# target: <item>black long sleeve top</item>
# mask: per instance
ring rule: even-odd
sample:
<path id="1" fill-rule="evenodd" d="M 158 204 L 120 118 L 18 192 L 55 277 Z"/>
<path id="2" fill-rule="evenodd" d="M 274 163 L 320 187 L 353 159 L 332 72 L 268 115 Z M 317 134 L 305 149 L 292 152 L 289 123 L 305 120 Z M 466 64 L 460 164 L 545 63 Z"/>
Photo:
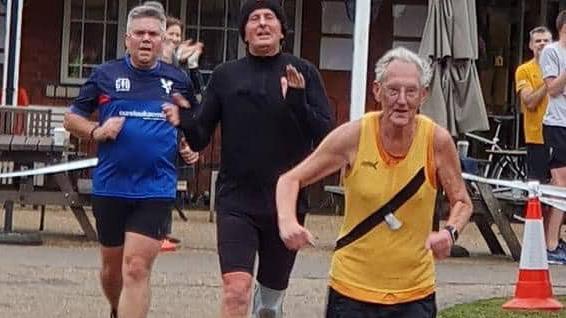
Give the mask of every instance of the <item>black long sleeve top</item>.
<path id="1" fill-rule="evenodd" d="M 221 126 L 221 163 L 217 183 L 216 202 L 218 211 L 237 211 L 249 213 L 261 213 L 265 211 L 275 211 L 275 186 L 278 177 L 305 158 L 331 129 L 333 125 L 333 119 L 330 113 L 328 100 L 319 73 L 311 63 L 286 53 L 282 53 L 269 57 L 248 56 L 238 60 L 225 63 L 217 68 L 212 75 L 201 106 L 181 112 L 181 126 L 192 149 L 199 151 L 207 146 L 219 121 Z M 282 93 L 281 77 L 285 75 L 285 66 L 292 63 L 305 78 L 305 89 L 288 88 L 285 98 Z M 299 211 L 304 211 L 306 207 L 305 195 L 301 193 L 299 197 Z"/>

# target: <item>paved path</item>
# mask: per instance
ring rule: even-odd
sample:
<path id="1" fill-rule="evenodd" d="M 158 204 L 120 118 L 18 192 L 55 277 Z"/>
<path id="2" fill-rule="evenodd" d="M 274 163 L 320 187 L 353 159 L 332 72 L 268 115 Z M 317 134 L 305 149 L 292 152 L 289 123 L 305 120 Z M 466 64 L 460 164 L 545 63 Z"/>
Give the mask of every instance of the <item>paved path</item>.
<path id="1" fill-rule="evenodd" d="M 83 318 L 106 317 L 107 307 L 98 286 L 97 277 L 98 251 L 93 248 L 28 247 L 0 246 L 0 317 L 34 318 L 39 317 L 79 317 Z M 217 261 L 215 252 L 204 250 L 186 250 L 161 255 L 157 262 L 152 282 L 154 299 L 152 304 L 150 317 L 217 317 L 220 287 L 217 272 Z M 517 264 L 505 259 L 489 257 L 477 257 L 465 259 L 452 259 L 438 265 L 438 303 L 441 308 L 458 303 L 499 296 L 509 296 L 513 293 Z M 329 252 L 308 251 L 300 255 L 290 286 L 286 306 L 287 317 L 323 317 Z M 556 293 L 566 294 L 566 266 L 552 266 L 551 270 Z"/>
<path id="2" fill-rule="evenodd" d="M 100 290 L 98 280 L 98 251 L 94 243 L 86 242 L 76 235 L 81 232 L 70 212 L 53 208 L 47 212 L 46 230 L 43 234 L 45 245 L 38 247 L 23 247 L 0 245 L 0 318 L 58 318 L 62 317 L 83 318 L 108 317 L 108 308 Z M 215 225 L 208 222 L 207 213 L 189 212 L 190 223 L 175 221 L 173 233 L 189 246 L 176 252 L 163 254 L 157 260 L 152 280 L 153 296 L 150 317 L 161 318 L 175 317 L 216 318 L 218 314 L 220 287 L 217 256 L 215 250 Z M 462 234 L 459 243 L 472 252 L 472 257 L 445 261 L 437 265 L 438 291 L 437 301 L 440 308 L 445 308 L 454 304 L 495 297 L 512 297 L 518 266 L 510 257 L 495 257 L 487 255 L 487 248 L 474 225 L 469 225 Z M 322 318 L 326 297 L 326 286 L 330 255 L 340 221 L 340 217 L 318 216 L 309 216 L 307 225 L 317 237 L 317 248 L 300 252 L 290 284 L 286 301 L 286 317 Z M 15 230 L 37 230 L 38 213 L 34 211 L 20 210 L 15 213 Z M 566 266 L 552 266 L 551 271 L 555 294 L 566 294 Z M 521 226 L 515 226 L 516 231 L 521 235 Z"/>

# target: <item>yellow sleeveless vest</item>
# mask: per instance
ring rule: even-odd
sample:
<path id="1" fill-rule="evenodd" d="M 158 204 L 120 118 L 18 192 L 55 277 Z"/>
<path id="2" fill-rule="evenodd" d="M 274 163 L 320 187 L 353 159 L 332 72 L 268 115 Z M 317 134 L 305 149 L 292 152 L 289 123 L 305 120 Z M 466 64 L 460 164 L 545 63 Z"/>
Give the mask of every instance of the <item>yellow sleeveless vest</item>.
<path id="1" fill-rule="evenodd" d="M 365 114 L 361 121 L 361 131 L 359 145 L 355 163 L 344 180 L 345 194 L 345 217 L 339 234 L 342 238 L 357 225 L 390 200 L 424 167 L 425 180 L 416 193 L 396 211 L 395 215 L 403 224 L 400 229 L 393 231 L 383 222 L 358 239 L 336 251 L 332 258 L 330 273 L 330 286 L 338 292 L 348 297 L 362 301 L 383 304 L 395 304 L 421 299 L 433 293 L 435 289 L 435 272 L 432 252 L 425 248 L 425 241 L 432 230 L 433 216 L 437 191 L 436 186 L 433 152 L 433 137 L 435 124 L 425 116 L 417 115 L 416 121 L 417 127 L 412 144 L 406 156 L 396 162 L 388 157 L 387 153 L 381 150 L 381 143 L 378 138 L 380 112 L 373 112 Z"/>

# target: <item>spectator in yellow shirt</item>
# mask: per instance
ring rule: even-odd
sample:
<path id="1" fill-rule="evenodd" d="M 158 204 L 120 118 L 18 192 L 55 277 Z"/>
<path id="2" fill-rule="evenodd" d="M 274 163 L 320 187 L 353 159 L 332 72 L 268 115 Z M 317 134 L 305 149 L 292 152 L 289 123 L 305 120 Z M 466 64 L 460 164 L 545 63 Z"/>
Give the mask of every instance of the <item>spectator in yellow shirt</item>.
<path id="1" fill-rule="evenodd" d="M 547 86 L 544 81 L 540 60 L 543 49 L 552 41 L 552 36 L 548 28 L 541 26 L 530 31 L 530 39 L 529 46 L 533 53 L 533 59 L 519 66 L 516 72 L 516 90 L 520 97 L 524 119 L 524 131 L 527 150 L 527 159 L 528 177 L 544 183 L 549 182 L 550 172 L 549 168 L 550 160 L 550 154 L 549 145 L 544 145 L 543 134 L 543 121 L 549 102 Z M 547 247 L 548 262 L 552 264 L 566 264 L 566 244 L 553 233 L 560 233 L 562 218 L 561 211 L 545 211 L 544 223 Z M 558 239 L 558 244 L 550 244 Z"/>
<path id="2" fill-rule="evenodd" d="M 521 102 L 521 110 L 524 115 L 524 121 L 523 125 L 525 141 L 527 148 L 527 159 L 528 177 L 544 183 L 548 182 L 548 154 L 545 148 L 543 138 L 542 124 L 543 118 L 547 108 L 548 100 L 546 86 L 542 77 L 542 72 L 539 63 L 539 57 L 545 45 L 551 42 L 552 36 L 548 28 L 543 26 L 539 26 L 530 31 L 530 38 L 529 47 L 533 53 L 533 58 L 517 68 L 515 76 L 516 84 L 516 90 L 519 95 Z"/>

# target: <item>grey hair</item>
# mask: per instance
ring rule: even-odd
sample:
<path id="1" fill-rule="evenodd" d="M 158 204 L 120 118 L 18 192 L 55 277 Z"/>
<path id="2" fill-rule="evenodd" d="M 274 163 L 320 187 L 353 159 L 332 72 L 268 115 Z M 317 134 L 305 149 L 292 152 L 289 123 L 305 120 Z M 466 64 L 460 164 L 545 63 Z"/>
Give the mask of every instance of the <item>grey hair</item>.
<path id="1" fill-rule="evenodd" d="M 534 28 L 529 32 L 530 40 L 533 40 L 534 35 L 537 34 L 544 33 L 548 33 L 552 35 L 552 33 L 547 27 L 543 26 L 538 26 Z"/>
<path id="2" fill-rule="evenodd" d="M 403 47 L 397 47 L 386 52 L 384 56 L 379 59 L 375 66 L 375 80 L 378 82 L 382 82 L 385 78 L 386 74 L 386 69 L 389 64 L 395 60 L 398 60 L 416 65 L 420 73 L 420 84 L 426 88 L 428 87 L 432 76 L 431 70 L 429 64 L 424 60 L 416 54 L 409 50 Z"/>
<path id="3" fill-rule="evenodd" d="M 128 14 L 127 23 L 127 32 L 131 31 L 131 26 L 132 20 L 143 18 L 154 18 L 159 20 L 160 25 L 160 29 L 162 33 L 166 31 L 166 19 L 165 15 L 162 10 L 159 9 L 154 6 L 150 5 L 140 5 L 132 8 Z"/>
<path id="4" fill-rule="evenodd" d="M 142 4 L 145 6 L 150 6 L 155 8 L 158 9 L 165 14 L 165 10 L 163 6 L 163 4 L 158 1 L 146 1 Z"/>

